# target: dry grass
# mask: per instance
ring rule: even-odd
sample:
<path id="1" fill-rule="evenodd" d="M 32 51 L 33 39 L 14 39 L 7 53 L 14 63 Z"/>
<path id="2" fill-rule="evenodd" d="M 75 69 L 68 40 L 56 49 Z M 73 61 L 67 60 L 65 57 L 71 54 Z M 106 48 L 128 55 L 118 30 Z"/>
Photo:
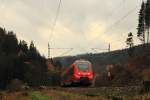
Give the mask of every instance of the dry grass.
<path id="1" fill-rule="evenodd" d="M 35 90 L 15 92 L 8 92 L 6 91 L 0 92 L 0 100 L 150 100 L 150 93 L 140 94 L 137 91 L 137 94 L 131 87 L 129 90 L 124 88 L 112 88 L 106 87 L 104 88 L 88 88 L 90 89 L 84 88 L 50 88 L 39 90 Z M 134 91 L 135 93 L 133 93 Z"/>
<path id="2" fill-rule="evenodd" d="M 55 90 L 50 90 L 52 91 L 45 91 L 45 94 L 50 97 L 50 100 L 106 100 L 104 97 L 98 96 L 85 95 L 81 94 L 68 92 Z"/>

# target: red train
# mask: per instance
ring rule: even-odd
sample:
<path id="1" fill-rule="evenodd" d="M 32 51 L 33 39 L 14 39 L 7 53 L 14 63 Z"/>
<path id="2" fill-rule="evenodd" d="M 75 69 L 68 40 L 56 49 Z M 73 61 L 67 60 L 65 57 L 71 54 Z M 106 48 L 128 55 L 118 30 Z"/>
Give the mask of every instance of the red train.
<path id="1" fill-rule="evenodd" d="M 62 71 L 61 76 L 61 86 L 65 86 L 75 84 L 79 84 L 90 85 L 92 84 L 93 76 L 92 65 L 89 61 L 83 60 L 76 60 L 70 67 L 65 69 L 65 70 Z"/>

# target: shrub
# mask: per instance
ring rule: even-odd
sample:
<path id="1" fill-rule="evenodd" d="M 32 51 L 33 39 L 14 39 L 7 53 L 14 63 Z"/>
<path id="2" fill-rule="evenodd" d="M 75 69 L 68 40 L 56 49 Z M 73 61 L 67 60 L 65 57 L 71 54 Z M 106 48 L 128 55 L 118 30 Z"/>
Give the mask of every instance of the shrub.
<path id="1" fill-rule="evenodd" d="M 11 81 L 7 88 L 8 88 L 9 91 L 18 91 L 22 89 L 23 83 L 22 81 L 17 79 L 15 79 L 11 80 Z"/>

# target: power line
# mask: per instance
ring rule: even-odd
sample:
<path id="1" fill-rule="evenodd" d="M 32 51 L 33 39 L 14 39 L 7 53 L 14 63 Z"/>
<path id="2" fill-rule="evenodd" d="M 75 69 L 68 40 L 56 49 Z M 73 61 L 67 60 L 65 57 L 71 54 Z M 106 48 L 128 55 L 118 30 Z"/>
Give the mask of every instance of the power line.
<path id="1" fill-rule="evenodd" d="M 73 50 L 73 48 L 69 49 L 69 50 L 65 52 L 58 56 L 63 56 L 67 54 Z"/>
<path id="2" fill-rule="evenodd" d="M 122 17 L 110 26 L 108 27 L 104 33 L 106 33 L 110 31 L 110 29 L 111 29 L 116 26 L 120 23 L 126 18 L 133 12 L 135 11 L 138 6 L 135 7 L 128 12 Z"/>
<path id="3" fill-rule="evenodd" d="M 73 50 L 75 48 L 50 48 L 50 50 L 68 50 L 59 55 L 60 56 L 65 56 L 63 55 L 67 54 Z"/>
<path id="4" fill-rule="evenodd" d="M 96 51 L 94 52 L 98 53 L 98 51 L 104 51 L 102 50 L 110 52 L 110 42 L 108 45 L 108 49 L 96 48 L 91 48 L 91 50 Z"/>
<path id="5" fill-rule="evenodd" d="M 125 4 L 125 0 L 122 0 L 121 2 L 117 4 L 118 5 L 112 8 L 112 12 L 109 14 L 108 15 L 110 19 L 114 14 L 114 13 L 119 12 L 117 11 L 120 10 L 120 9 L 118 9 L 119 7 L 120 8 L 121 3 L 122 4 Z M 114 9 L 117 9 L 117 10 Z M 113 13 L 113 11 L 114 11 L 114 12 Z"/>
<path id="6" fill-rule="evenodd" d="M 135 11 L 135 8 L 136 10 L 139 5 L 136 6 L 132 9 L 130 10 L 122 17 L 109 26 L 108 26 L 104 32 L 104 34 L 105 34 L 110 31 L 112 30 L 110 29 L 113 29 L 115 27 L 125 19 L 132 13 Z M 96 39 L 92 40 L 93 41 Z M 98 38 L 98 37 L 97 36 L 97 38 Z"/>
<path id="7" fill-rule="evenodd" d="M 134 11 L 135 11 L 135 9 L 139 6 L 137 6 L 135 7 L 128 12 L 122 17 L 119 19 L 114 23 L 110 26 L 108 27 L 104 33 L 106 33 L 110 31 L 110 29 L 114 28 L 114 27 L 120 23 L 126 18 Z M 61 0 L 60 0 L 59 4 L 56 15 L 53 26 L 51 32 L 51 38 L 50 36 L 51 40 L 50 38 L 51 41 L 52 37 L 56 24 L 57 20 L 60 10 L 61 4 Z M 62 55 L 66 54 L 66 52 L 62 54 Z M 50 48 L 53 49 L 57 49 L 55 48 Z M 56 48 L 59 49 L 63 49 L 61 48 Z M 94 49 L 93 47 L 92 49 Z M 66 48 L 65 47 L 65 49 L 66 49 Z M 110 49 L 109 48 L 109 50 L 110 50 Z M 70 50 L 69 49 L 69 51 L 70 51 Z"/>
<path id="8" fill-rule="evenodd" d="M 119 19 L 107 28 L 104 32 L 104 34 L 105 34 L 110 31 L 113 31 L 110 29 L 113 29 L 115 27 L 125 19 L 132 13 L 136 10 L 135 9 L 140 5 L 138 5 L 136 6 L 125 14 L 124 16 Z"/>
<path id="9" fill-rule="evenodd" d="M 51 29 L 50 42 L 52 39 L 52 38 L 55 28 L 59 14 L 61 5 L 62 3 L 62 1 L 60 0 L 59 3 L 56 13 L 56 18 L 55 16 L 54 22 Z"/>
<path id="10" fill-rule="evenodd" d="M 48 58 L 50 58 L 50 51 L 51 53 L 50 48 L 50 43 L 52 40 L 53 35 L 57 21 L 59 15 L 60 9 L 62 2 L 63 1 L 59 0 L 59 4 L 56 12 L 56 16 L 54 20 L 54 22 L 51 28 L 50 41 L 48 44 Z"/>

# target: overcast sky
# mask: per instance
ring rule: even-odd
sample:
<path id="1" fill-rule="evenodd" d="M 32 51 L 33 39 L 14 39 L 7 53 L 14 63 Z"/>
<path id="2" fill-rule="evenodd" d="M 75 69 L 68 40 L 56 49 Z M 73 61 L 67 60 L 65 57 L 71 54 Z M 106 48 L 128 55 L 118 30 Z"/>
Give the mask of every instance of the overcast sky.
<path id="1" fill-rule="evenodd" d="M 138 19 L 138 14 L 142 0 L 63 0 L 60 8 L 60 12 L 58 17 L 54 32 L 51 32 L 59 2 L 59 0 L 0 0 L 0 26 L 6 28 L 6 30 L 13 30 L 16 34 L 19 39 L 23 39 L 29 43 L 32 39 L 39 50 L 41 54 L 47 56 L 47 44 L 49 40 L 52 48 L 75 48 L 71 52 L 65 55 L 72 55 L 85 53 L 96 52 L 91 50 L 91 48 L 97 48 L 104 49 L 108 48 L 108 44 L 111 43 L 111 50 L 121 49 L 126 47 L 125 41 L 128 33 L 131 31 L 135 36 L 136 39 L 136 30 Z M 62 54 L 68 50 L 51 50 L 51 56 L 58 56 Z M 136 44 L 139 42 L 135 39 Z M 97 50 L 99 53 L 103 51 Z"/>

